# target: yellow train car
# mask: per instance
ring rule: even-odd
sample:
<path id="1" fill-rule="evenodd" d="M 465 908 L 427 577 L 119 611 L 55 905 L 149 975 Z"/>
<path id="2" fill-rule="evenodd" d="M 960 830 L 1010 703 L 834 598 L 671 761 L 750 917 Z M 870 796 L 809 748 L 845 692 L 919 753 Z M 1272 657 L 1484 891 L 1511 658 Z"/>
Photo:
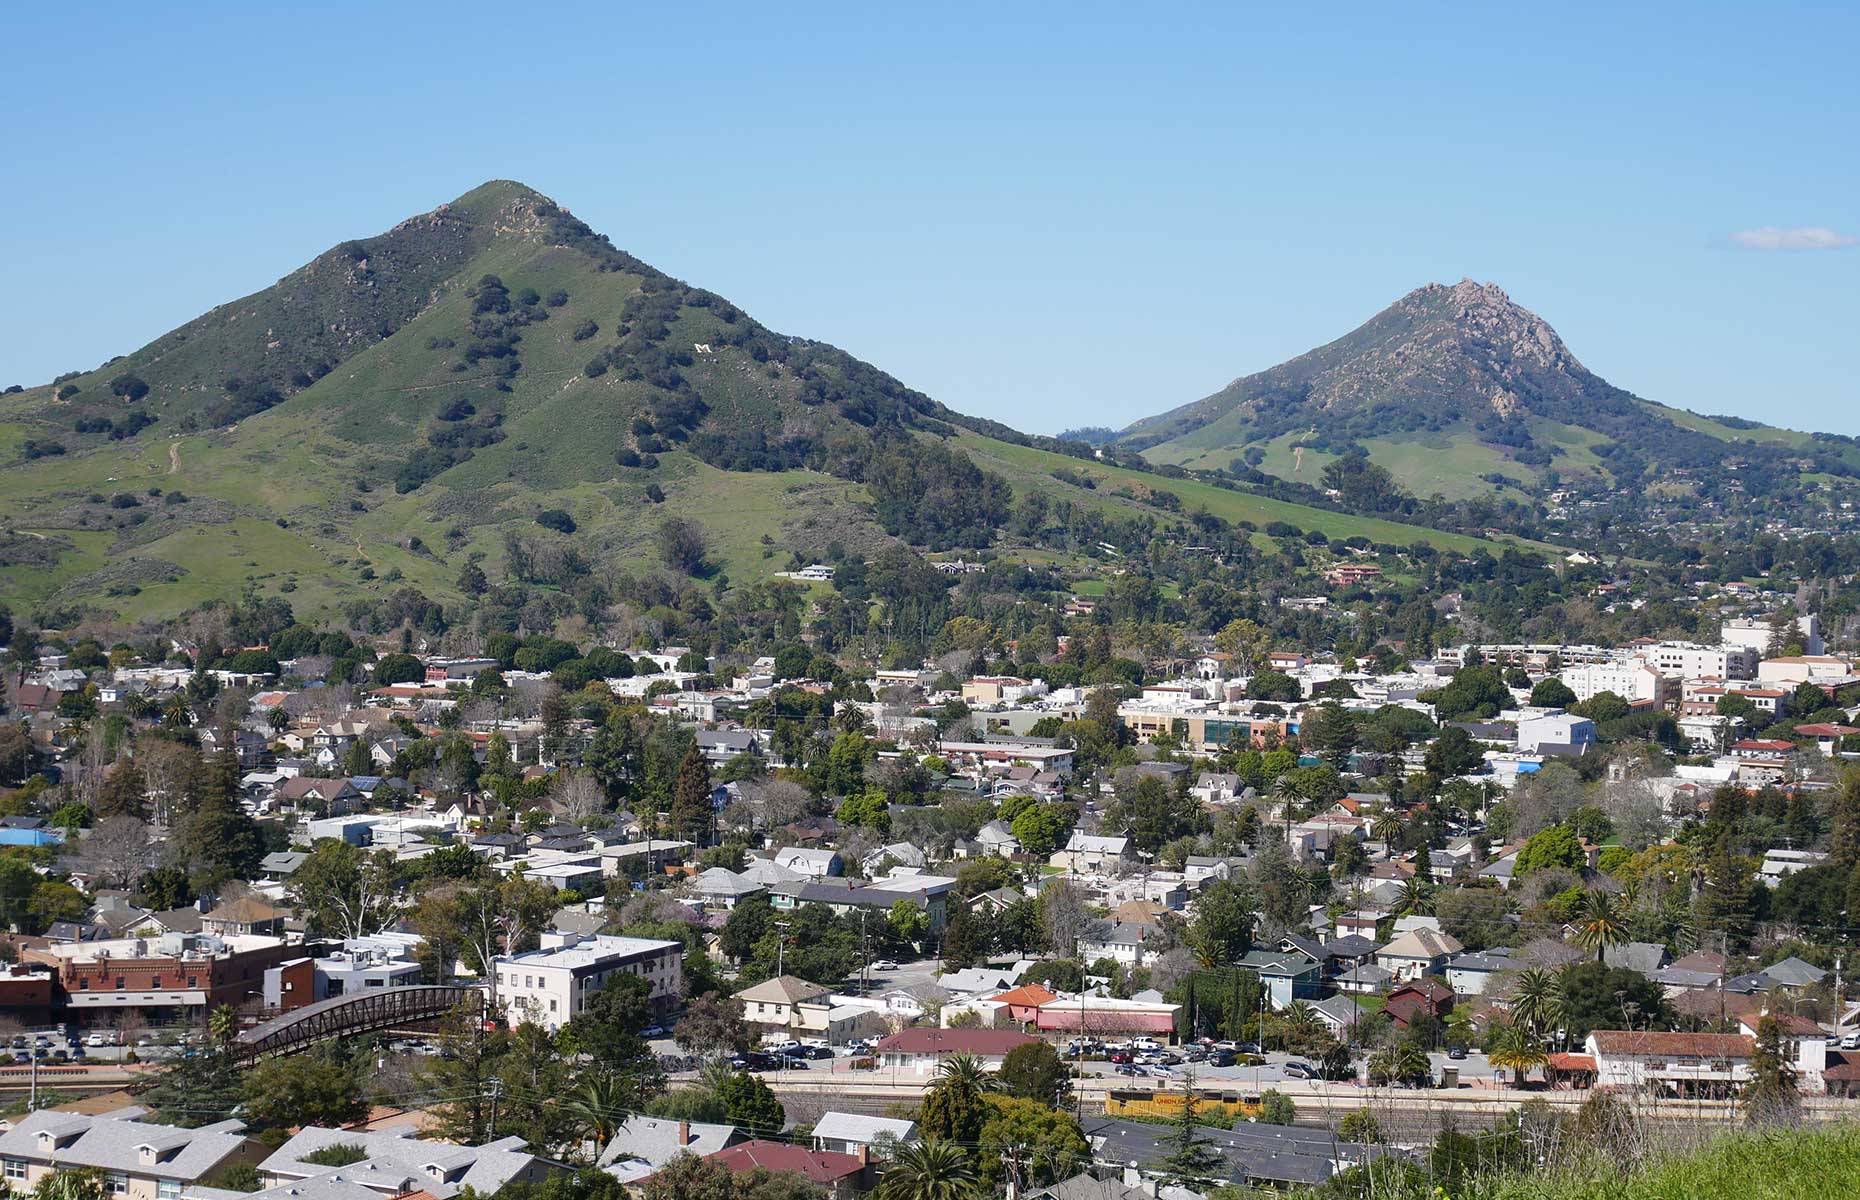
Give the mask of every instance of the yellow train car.
<path id="1" fill-rule="evenodd" d="M 1176 1118 L 1180 1116 L 1187 1099 L 1186 1092 L 1152 1089 L 1114 1089 L 1106 1095 L 1106 1115 L 1112 1117 Z M 1201 1092 L 1196 1095 L 1195 1112 L 1202 1115 L 1229 1114 L 1237 1118 L 1252 1118 L 1258 1116 L 1262 1108 L 1259 1095 L 1237 1092 Z"/>

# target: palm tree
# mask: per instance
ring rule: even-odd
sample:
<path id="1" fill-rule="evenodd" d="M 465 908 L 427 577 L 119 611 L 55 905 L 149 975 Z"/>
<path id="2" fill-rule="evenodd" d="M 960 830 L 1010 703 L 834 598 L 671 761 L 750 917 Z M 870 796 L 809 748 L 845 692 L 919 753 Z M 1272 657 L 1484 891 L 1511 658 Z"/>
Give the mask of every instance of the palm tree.
<path id="1" fill-rule="evenodd" d="M 1297 805 L 1305 798 L 1303 782 L 1290 772 L 1274 780 L 1270 789 L 1272 797 L 1283 806 L 1284 817 L 1288 830 L 1294 819 Z"/>
<path id="2" fill-rule="evenodd" d="M 1319 1027 L 1319 1023 L 1309 1004 L 1303 1001 L 1295 1001 L 1288 1005 L 1283 1015 L 1283 1020 L 1287 1030 L 1294 1037 L 1302 1040 L 1314 1036 Z"/>
<path id="3" fill-rule="evenodd" d="M 1401 896 L 1397 902 L 1396 911 L 1400 916 L 1420 916 L 1431 915 L 1434 907 L 1433 890 L 1432 886 L 1417 876 L 1411 876 L 1404 881 Z"/>
<path id="4" fill-rule="evenodd" d="M 959 1053 L 943 1059 L 937 1066 L 934 1087 L 953 1086 L 984 1093 L 995 1092 L 1001 1088 L 998 1078 L 987 1071 L 980 1059 L 971 1054 Z"/>
<path id="5" fill-rule="evenodd" d="M 1509 1008 L 1514 1020 L 1533 1030 L 1540 1032 L 1554 1025 L 1561 1018 L 1563 1003 L 1560 977 L 1540 968 L 1528 968 L 1519 972 L 1509 998 Z"/>
<path id="6" fill-rule="evenodd" d="M 1541 1039 L 1527 1028 L 1514 1024 L 1501 1027 L 1493 1050 L 1487 1056 L 1494 1067 L 1513 1070 L 1515 1084 L 1521 1084 L 1530 1070 L 1548 1063 Z"/>
<path id="7" fill-rule="evenodd" d="M 1384 810 L 1376 816 L 1370 827 L 1371 835 L 1386 846 L 1391 844 L 1401 831 L 1402 823 L 1401 816 L 1391 808 Z"/>
<path id="8" fill-rule="evenodd" d="M 971 1200 L 978 1195 L 977 1179 L 967 1151 L 953 1143 L 937 1139 L 904 1146 L 886 1172 L 875 1194 L 878 1200 Z"/>
<path id="9" fill-rule="evenodd" d="M 616 1135 L 626 1109 L 634 1095 L 632 1088 L 617 1075 L 607 1070 L 583 1076 L 579 1086 L 568 1096 L 563 1107 L 573 1126 L 585 1137 L 594 1140 L 597 1155 Z"/>
<path id="10" fill-rule="evenodd" d="M 1597 963 L 1604 962 L 1606 949 L 1625 943 L 1628 939 L 1627 914 L 1624 906 L 1616 896 L 1602 889 L 1585 891 L 1576 919 L 1575 939 L 1580 946 L 1594 949 Z"/>

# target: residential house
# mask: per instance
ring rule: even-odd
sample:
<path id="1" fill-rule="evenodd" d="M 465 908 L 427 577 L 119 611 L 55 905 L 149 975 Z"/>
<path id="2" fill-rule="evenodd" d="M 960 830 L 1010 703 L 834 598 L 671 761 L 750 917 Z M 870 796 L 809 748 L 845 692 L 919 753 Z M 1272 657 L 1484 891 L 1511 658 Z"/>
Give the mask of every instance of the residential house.
<path id="1" fill-rule="evenodd" d="M 820 1117 L 813 1127 L 813 1145 L 815 1150 L 855 1155 L 887 1142 L 894 1145 L 907 1145 L 919 1140 L 915 1122 L 897 1118 L 830 1111 Z"/>
<path id="2" fill-rule="evenodd" d="M 1527 965 L 1510 957 L 1508 950 L 1496 949 L 1485 952 L 1467 952 L 1455 956 L 1448 961 L 1444 970 L 1445 979 L 1453 992 L 1462 995 L 1482 995 L 1492 990 L 1498 977 L 1523 968 Z"/>
<path id="3" fill-rule="evenodd" d="M 258 1165 L 259 1179 L 268 1188 L 286 1188 L 316 1180 L 298 1191 L 314 1195 L 331 1195 L 331 1189 L 317 1188 L 317 1182 L 356 1184 L 383 1198 L 424 1193 L 438 1200 L 449 1200 L 469 1190 L 486 1196 L 509 1184 L 536 1184 L 560 1169 L 558 1165 L 531 1152 L 522 1138 L 513 1136 L 476 1146 L 419 1140 L 412 1125 L 402 1125 L 383 1131 L 304 1127 Z M 316 1161 L 336 1146 L 352 1147 L 366 1156 L 341 1167 Z"/>
<path id="4" fill-rule="evenodd" d="M 1455 998 L 1453 990 L 1445 984 L 1433 978 L 1420 978 L 1411 983 L 1402 985 L 1389 992 L 1383 1010 L 1394 1022 L 1398 1029 L 1408 1029 L 1421 1020 L 1442 1020 L 1454 1008 Z"/>
<path id="5" fill-rule="evenodd" d="M 1080 956 L 1088 963 L 1107 958 L 1129 967 L 1146 967 L 1161 951 L 1156 948 L 1163 940 L 1161 927 L 1139 923 L 1113 922 L 1101 927 L 1099 932 L 1080 938 L 1078 944 Z"/>
<path id="6" fill-rule="evenodd" d="M 284 935 L 285 911 L 254 897 L 246 897 L 219 905 L 203 915 L 201 925 L 204 932 L 222 938 L 257 935 L 279 937 Z"/>
<path id="7" fill-rule="evenodd" d="M 773 861 L 779 866 L 803 876 L 814 878 L 828 878 L 842 874 L 843 864 L 838 852 L 828 849 L 812 849 L 800 847 L 789 847 L 776 852 Z"/>
<path id="8" fill-rule="evenodd" d="M 1065 847 L 1051 855 L 1051 865 L 1078 873 L 1100 873 L 1121 868 L 1135 861 L 1135 855 L 1129 838 L 1122 836 L 1101 836 L 1074 832 L 1070 837 Z"/>
<path id="9" fill-rule="evenodd" d="M 250 1150 L 242 1123 L 232 1119 L 189 1129 L 115 1116 L 96 1116 L 47 1108 L 20 1115 L 0 1137 L 0 1162 L 10 1191 L 30 1192 L 42 1181 L 64 1171 L 99 1171 L 104 1194 L 134 1200 L 179 1200 L 183 1188 L 198 1184 L 217 1169 Z"/>
<path id="10" fill-rule="evenodd" d="M 1441 973 L 1451 958 L 1464 950 L 1464 945 L 1450 935 L 1432 929 L 1415 929 L 1401 935 L 1376 952 L 1375 962 L 1390 971 L 1396 979 L 1404 981 L 1417 979 L 1425 975 Z"/>
<path id="11" fill-rule="evenodd" d="M 747 1136 L 731 1125 L 635 1115 L 627 1116 L 598 1158 L 598 1165 L 625 1180 L 642 1176 L 666 1165 L 681 1153 L 702 1158 L 747 1140 Z M 625 1168 L 636 1165 L 646 1170 L 631 1174 Z"/>
<path id="12" fill-rule="evenodd" d="M 1273 1010 L 1283 1010 L 1294 1001 L 1316 998 L 1320 993 L 1321 966 L 1319 960 L 1301 951 L 1280 952 L 1253 950 L 1235 964 L 1239 968 L 1255 972 L 1265 987 Z"/>
<path id="13" fill-rule="evenodd" d="M 725 1167 L 733 1174 L 750 1174 L 760 1171 L 798 1175 L 814 1187 L 825 1191 L 832 1200 L 844 1200 L 868 1189 L 872 1181 L 872 1168 L 869 1155 L 817 1151 L 785 1142 L 757 1139 L 739 1143 L 708 1156 L 709 1160 Z"/>
<path id="14" fill-rule="evenodd" d="M 790 975 L 783 975 L 736 992 L 735 999 L 742 1003 L 744 1019 L 752 1025 L 792 1031 L 825 1031 L 828 1027 L 831 989 Z"/>

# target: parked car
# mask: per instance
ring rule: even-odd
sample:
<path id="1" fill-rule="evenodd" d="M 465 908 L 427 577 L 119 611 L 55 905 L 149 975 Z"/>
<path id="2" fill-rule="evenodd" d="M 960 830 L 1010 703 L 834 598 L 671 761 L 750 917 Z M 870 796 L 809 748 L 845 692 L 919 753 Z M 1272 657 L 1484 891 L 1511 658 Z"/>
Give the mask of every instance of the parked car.
<path id="1" fill-rule="evenodd" d="M 1262 1053 L 1260 1045 L 1257 1042 L 1240 1042 L 1233 1048 L 1239 1053 L 1253 1055 L 1258 1055 Z"/>
<path id="2" fill-rule="evenodd" d="M 899 965 L 896 961 L 887 959 L 881 959 L 870 964 L 871 970 L 882 971 L 894 971 L 899 969 Z"/>
<path id="3" fill-rule="evenodd" d="M 1841 1042 L 1841 1048 L 1844 1050 L 1851 1050 L 1860 1049 L 1860 1032 L 1847 1035 Z"/>
<path id="4" fill-rule="evenodd" d="M 1468 1053 L 1466 1046 L 1455 1045 L 1448 1048 L 1447 1057 L 1452 1060 L 1466 1060 Z"/>
<path id="5" fill-rule="evenodd" d="M 1110 1053 L 1108 1056 L 1109 1061 L 1114 1064 L 1129 1064 L 1133 1062 L 1134 1057 L 1130 1051 L 1126 1050 L 1117 1050 Z"/>
<path id="6" fill-rule="evenodd" d="M 84 1038 L 84 1044 L 93 1047 L 101 1047 L 114 1044 L 109 1035 L 102 1031 L 93 1031 Z"/>
<path id="7" fill-rule="evenodd" d="M 806 1057 L 791 1054 L 780 1057 L 777 1064 L 780 1069 L 789 1070 L 804 1070 L 809 1069 L 809 1063 Z"/>
<path id="8" fill-rule="evenodd" d="M 1117 1065 L 1115 1068 L 1117 1074 L 1129 1076 L 1140 1076 L 1146 1073 L 1143 1069 L 1126 1063 Z"/>
<path id="9" fill-rule="evenodd" d="M 1300 1061 L 1293 1061 L 1285 1064 L 1281 1069 L 1287 1077 L 1308 1080 L 1318 1078 L 1318 1071 L 1310 1064 Z"/>
<path id="10" fill-rule="evenodd" d="M 1207 1060 L 1209 1065 L 1217 1067 L 1230 1067 L 1234 1065 L 1236 1060 L 1235 1052 L 1228 1050 L 1221 1050 L 1217 1049 L 1210 1052 Z"/>
<path id="11" fill-rule="evenodd" d="M 1211 1043 L 1211 1049 L 1221 1051 L 1225 1051 L 1231 1053 L 1238 1050 L 1238 1043 L 1232 1040 L 1219 1040 Z"/>
<path id="12" fill-rule="evenodd" d="M 668 1032 L 664 1027 L 655 1024 L 646 1027 L 640 1031 L 640 1037 L 647 1039 L 659 1039 L 668 1036 Z"/>

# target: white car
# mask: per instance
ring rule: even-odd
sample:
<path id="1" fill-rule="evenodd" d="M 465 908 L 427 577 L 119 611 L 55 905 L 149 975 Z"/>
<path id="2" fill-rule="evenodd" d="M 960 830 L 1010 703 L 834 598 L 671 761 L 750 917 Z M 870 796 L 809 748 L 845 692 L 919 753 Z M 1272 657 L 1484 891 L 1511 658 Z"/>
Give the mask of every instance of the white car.
<path id="1" fill-rule="evenodd" d="M 1860 1049 L 1860 1032 L 1849 1034 L 1841 1040 L 1840 1047 L 1844 1050 L 1851 1050 Z"/>
<path id="2" fill-rule="evenodd" d="M 871 964 L 871 969 L 878 971 L 894 971 L 898 969 L 900 965 L 895 961 L 886 959 L 876 961 Z"/>
<path id="3" fill-rule="evenodd" d="M 101 1047 L 113 1044 L 110 1036 L 102 1032 L 92 1032 L 85 1037 L 84 1044 L 90 1047 Z"/>

